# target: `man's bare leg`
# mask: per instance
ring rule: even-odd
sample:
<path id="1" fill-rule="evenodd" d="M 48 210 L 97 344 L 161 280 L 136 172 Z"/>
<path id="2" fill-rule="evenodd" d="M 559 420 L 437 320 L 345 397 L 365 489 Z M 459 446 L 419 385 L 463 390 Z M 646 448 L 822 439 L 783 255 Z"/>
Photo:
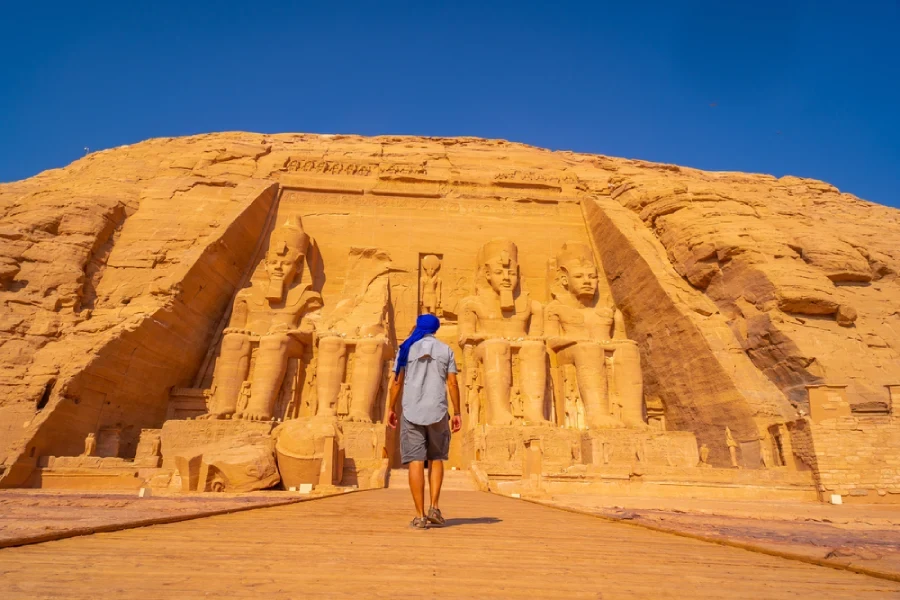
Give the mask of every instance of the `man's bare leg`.
<path id="1" fill-rule="evenodd" d="M 408 464 L 409 480 L 409 485 L 413 498 L 417 517 L 425 517 L 424 506 L 425 480 L 424 475 L 424 461 L 413 461 Z"/>
<path id="2" fill-rule="evenodd" d="M 429 487 L 430 491 L 431 507 L 435 508 L 439 508 L 439 501 L 444 473 L 444 468 L 443 461 L 437 460 L 439 461 L 429 461 Z"/>

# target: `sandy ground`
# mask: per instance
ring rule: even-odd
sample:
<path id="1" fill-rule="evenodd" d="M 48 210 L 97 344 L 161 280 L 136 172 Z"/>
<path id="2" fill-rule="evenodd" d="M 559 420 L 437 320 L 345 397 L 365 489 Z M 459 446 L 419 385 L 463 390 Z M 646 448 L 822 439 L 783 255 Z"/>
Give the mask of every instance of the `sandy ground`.
<path id="1" fill-rule="evenodd" d="M 5 600 L 40 598 L 92 599 L 167 598 L 544 598 L 610 600 L 623 598 L 832 599 L 900 598 L 900 583 L 658 532 L 480 492 L 447 491 L 441 505 L 449 526 L 420 532 L 406 527 L 412 514 L 408 492 L 389 488 L 213 517 L 79 537 L 0 550 L 0 596 Z"/>
<path id="2" fill-rule="evenodd" d="M 155 496 L 140 499 L 135 493 L 103 492 L 94 493 L 35 490 L 2 490 L 0 494 L 0 547 L 12 544 L 56 538 L 62 534 L 85 533 L 93 530 L 134 526 L 161 519 L 187 518 L 222 511 L 257 506 L 265 506 L 297 501 L 298 495 L 286 492 L 268 492 L 244 495 L 212 494 L 172 496 Z"/>
<path id="3" fill-rule="evenodd" d="M 900 578 L 900 505 L 880 504 L 854 504 L 835 506 L 822 503 L 748 502 L 600 497 L 558 495 L 540 502 L 616 519 L 714 539 L 727 540 L 779 552 L 783 552 L 896 575 Z"/>

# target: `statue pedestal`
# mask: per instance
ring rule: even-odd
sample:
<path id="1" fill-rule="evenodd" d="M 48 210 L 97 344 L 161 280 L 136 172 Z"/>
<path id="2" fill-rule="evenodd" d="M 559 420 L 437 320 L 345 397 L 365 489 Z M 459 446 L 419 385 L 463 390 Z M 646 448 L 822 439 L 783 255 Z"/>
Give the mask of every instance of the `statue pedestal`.
<path id="1" fill-rule="evenodd" d="M 630 465 L 639 464 L 643 466 L 695 467 L 700 463 L 696 436 L 691 432 L 620 429 L 582 431 L 584 443 L 585 455 L 584 463 L 597 466 L 610 465 Z"/>
<path id="2" fill-rule="evenodd" d="M 176 469 L 175 456 L 195 448 L 229 440 L 235 446 L 249 444 L 263 440 L 268 440 L 272 431 L 278 423 L 240 420 L 169 420 L 164 423 L 160 433 L 163 468 Z"/>
<path id="3" fill-rule="evenodd" d="M 504 478 L 520 476 L 523 471 L 523 462 L 526 457 L 526 444 L 530 448 L 540 448 L 542 469 L 546 472 L 564 470 L 574 464 L 580 464 L 584 454 L 582 432 L 577 430 L 547 426 L 511 425 L 505 426 L 481 425 L 472 429 L 464 430 L 462 438 L 462 451 L 466 461 L 470 463 L 476 463 L 490 475 Z"/>
<path id="4" fill-rule="evenodd" d="M 629 429 L 587 430 L 553 427 L 520 425 L 500 426 L 482 425 L 463 433 L 463 452 L 468 462 L 475 463 L 491 477 L 503 480 L 535 475 L 535 457 L 539 452 L 541 475 L 565 473 L 575 466 L 641 468 L 648 466 L 694 468 L 700 462 L 695 434 L 688 432 L 665 432 Z"/>
<path id="5" fill-rule="evenodd" d="M 357 486 L 361 489 L 385 488 L 387 474 L 389 467 L 389 458 L 392 454 L 396 436 L 389 434 L 387 425 L 379 422 L 371 423 L 344 420 L 339 423 L 342 434 L 345 458 L 343 476 L 340 483 L 344 486 Z"/>

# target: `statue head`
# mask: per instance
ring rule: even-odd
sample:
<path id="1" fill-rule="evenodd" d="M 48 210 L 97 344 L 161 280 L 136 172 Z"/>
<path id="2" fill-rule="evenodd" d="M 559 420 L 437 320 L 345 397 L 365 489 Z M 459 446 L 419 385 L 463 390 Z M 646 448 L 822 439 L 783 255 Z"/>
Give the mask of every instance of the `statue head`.
<path id="1" fill-rule="evenodd" d="M 295 278 L 302 276 L 302 267 L 309 243 L 309 236 L 303 231 L 302 224 L 297 216 L 289 218 L 285 223 L 274 230 L 271 236 L 268 250 L 265 259 L 265 268 L 269 278 L 269 287 L 266 295 L 269 300 L 277 301 L 283 299 L 285 292 Z"/>
<path id="2" fill-rule="evenodd" d="M 591 250 L 585 243 L 569 242 L 564 244 L 557 256 L 558 274 L 559 285 L 584 304 L 591 302 L 597 293 L 599 277 Z"/>
<path id="3" fill-rule="evenodd" d="M 485 282 L 500 298 L 501 307 L 505 310 L 511 310 L 514 306 L 513 294 L 518 284 L 519 270 L 516 245 L 509 240 L 501 239 L 495 239 L 484 245 L 479 252 L 478 260 L 479 276 L 483 286 Z"/>
<path id="4" fill-rule="evenodd" d="M 433 277 L 440 268 L 441 264 L 441 260 L 435 255 L 426 255 L 422 260 L 422 267 L 425 272 L 429 277 Z"/>

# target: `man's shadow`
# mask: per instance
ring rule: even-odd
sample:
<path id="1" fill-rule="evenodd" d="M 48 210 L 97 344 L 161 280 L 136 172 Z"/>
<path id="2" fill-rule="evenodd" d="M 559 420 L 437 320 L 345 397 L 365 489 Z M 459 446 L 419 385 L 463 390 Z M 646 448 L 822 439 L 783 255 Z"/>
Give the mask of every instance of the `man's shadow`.
<path id="1" fill-rule="evenodd" d="M 472 518 L 447 518 L 442 528 L 465 525 L 488 525 L 498 523 L 502 521 L 501 519 L 494 517 L 474 517 Z"/>

